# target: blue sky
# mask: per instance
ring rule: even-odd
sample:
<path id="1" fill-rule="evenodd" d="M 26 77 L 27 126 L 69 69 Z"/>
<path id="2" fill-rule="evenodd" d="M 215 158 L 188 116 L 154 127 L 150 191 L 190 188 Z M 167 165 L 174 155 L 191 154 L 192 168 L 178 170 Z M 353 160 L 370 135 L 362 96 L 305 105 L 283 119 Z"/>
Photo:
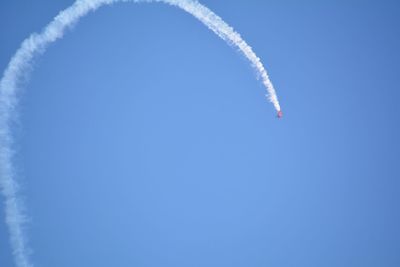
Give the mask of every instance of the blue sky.
<path id="1" fill-rule="evenodd" d="M 328 3 L 317 1 L 205 1 L 201 1 L 236 29 L 262 59 L 276 88 L 285 117 L 277 121 L 272 105 L 264 98 L 265 92 L 245 58 L 218 38 L 198 21 L 180 10 L 161 4 L 121 4 L 103 8 L 84 18 L 60 41 L 52 45 L 36 62 L 20 101 L 20 126 L 15 130 L 17 154 L 15 160 L 30 221 L 27 231 L 33 252 L 32 259 L 36 266 L 172 266 L 255 266 L 400 266 L 400 215 L 399 118 L 400 22 L 398 17 L 400 6 L 396 1 L 338 1 Z M 3 70 L 23 39 L 32 32 L 41 30 L 60 10 L 69 6 L 74 1 L 7 1 L 0 2 L 0 66 Z M 0 208 L 0 266 L 13 266 L 4 215 Z"/>

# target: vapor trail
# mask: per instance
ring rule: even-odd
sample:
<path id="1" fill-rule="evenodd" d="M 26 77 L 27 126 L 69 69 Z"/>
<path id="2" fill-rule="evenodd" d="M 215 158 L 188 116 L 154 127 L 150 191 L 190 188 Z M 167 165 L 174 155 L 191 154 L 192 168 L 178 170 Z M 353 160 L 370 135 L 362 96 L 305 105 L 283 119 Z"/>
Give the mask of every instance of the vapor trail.
<path id="1" fill-rule="evenodd" d="M 60 12 L 39 34 L 35 33 L 23 41 L 20 47 L 10 61 L 0 82 L 0 189 L 5 201 L 5 216 L 10 235 L 11 244 L 16 266 L 21 267 L 32 267 L 33 265 L 29 258 L 30 252 L 24 232 L 25 217 L 18 190 L 18 185 L 12 163 L 13 151 L 13 140 L 11 130 L 12 123 L 16 116 L 17 96 L 23 79 L 29 71 L 31 63 L 34 57 L 45 52 L 46 47 L 51 43 L 62 37 L 66 29 L 78 22 L 80 18 L 104 5 L 120 2 L 163 2 L 180 8 L 193 15 L 226 42 L 237 47 L 251 63 L 262 79 L 268 93 L 268 97 L 277 111 L 280 111 L 279 103 L 273 86 L 261 62 L 252 49 L 241 37 L 237 32 L 209 9 L 195 0 L 77 0 L 73 5 Z"/>

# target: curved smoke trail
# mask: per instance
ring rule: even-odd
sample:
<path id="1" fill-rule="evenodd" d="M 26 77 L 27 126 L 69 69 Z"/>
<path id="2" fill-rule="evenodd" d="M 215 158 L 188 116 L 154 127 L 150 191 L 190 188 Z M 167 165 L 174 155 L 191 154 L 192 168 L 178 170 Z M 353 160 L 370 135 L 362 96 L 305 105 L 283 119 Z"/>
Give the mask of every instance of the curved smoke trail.
<path id="1" fill-rule="evenodd" d="M 73 5 L 62 11 L 38 34 L 34 33 L 24 41 L 9 63 L 0 82 L 0 188 L 5 200 L 5 211 L 6 223 L 9 229 L 12 248 L 17 267 L 32 267 L 33 265 L 29 259 L 29 250 L 23 229 L 25 218 L 18 192 L 18 186 L 12 164 L 12 158 L 13 154 L 12 147 L 11 122 L 15 115 L 15 108 L 17 104 L 17 94 L 22 79 L 29 70 L 30 64 L 35 56 L 43 53 L 48 45 L 62 37 L 66 29 L 78 21 L 82 17 L 101 6 L 118 2 L 163 2 L 181 8 L 198 19 L 221 38 L 227 42 L 237 47 L 251 63 L 262 79 L 268 93 L 268 97 L 278 112 L 280 111 L 280 106 L 273 86 L 261 62 L 252 49 L 241 37 L 238 33 L 218 16 L 206 7 L 194 0 L 77 0 Z"/>

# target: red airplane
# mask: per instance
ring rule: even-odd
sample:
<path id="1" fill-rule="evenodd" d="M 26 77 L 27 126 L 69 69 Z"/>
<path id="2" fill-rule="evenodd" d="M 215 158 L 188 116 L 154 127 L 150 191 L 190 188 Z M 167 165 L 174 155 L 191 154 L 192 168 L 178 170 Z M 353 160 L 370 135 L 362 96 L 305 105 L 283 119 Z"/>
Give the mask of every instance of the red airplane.
<path id="1" fill-rule="evenodd" d="M 277 114 L 277 118 L 282 118 L 283 114 L 281 110 L 279 110 Z"/>

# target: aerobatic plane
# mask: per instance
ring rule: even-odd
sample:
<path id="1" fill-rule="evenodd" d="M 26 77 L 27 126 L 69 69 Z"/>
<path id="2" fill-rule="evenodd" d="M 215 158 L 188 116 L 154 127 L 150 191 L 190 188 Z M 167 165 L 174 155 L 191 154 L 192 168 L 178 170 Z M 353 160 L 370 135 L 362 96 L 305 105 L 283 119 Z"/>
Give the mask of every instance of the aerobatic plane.
<path id="1" fill-rule="evenodd" d="M 277 114 L 277 118 L 282 118 L 283 114 L 281 110 L 279 110 Z"/>

